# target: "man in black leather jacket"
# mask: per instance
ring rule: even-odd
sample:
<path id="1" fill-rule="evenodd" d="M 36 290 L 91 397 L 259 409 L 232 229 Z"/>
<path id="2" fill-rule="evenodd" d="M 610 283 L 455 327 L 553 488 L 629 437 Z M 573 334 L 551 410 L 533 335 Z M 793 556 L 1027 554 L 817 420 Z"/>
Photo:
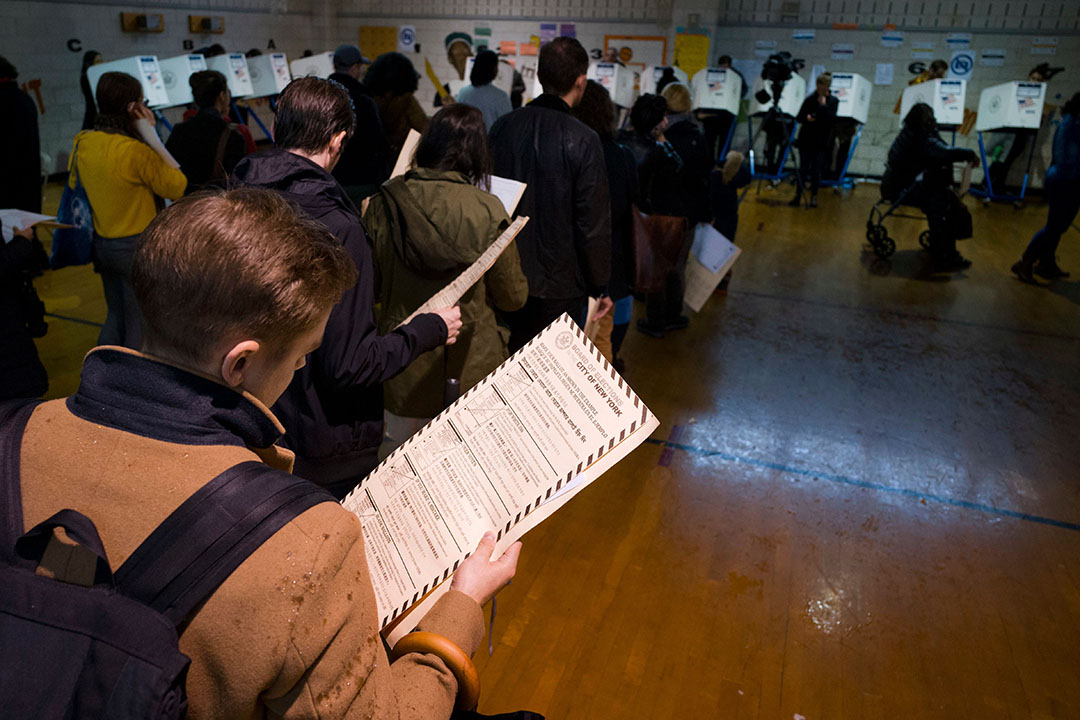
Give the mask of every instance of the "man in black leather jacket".
<path id="1" fill-rule="evenodd" d="M 272 409 L 285 428 L 284 444 L 296 453 L 295 474 L 316 482 L 341 499 L 376 465 L 384 428 L 382 382 L 398 374 L 422 353 L 454 341 L 461 326 L 459 309 L 455 307 L 424 314 L 386 335 L 378 335 L 374 315 L 376 280 L 370 242 L 356 207 L 329 171 L 333 169 L 356 124 L 347 93 L 338 83 L 311 77 L 294 80 L 279 97 L 274 137 L 279 147 L 251 154 L 238 164 L 233 177 L 239 184 L 274 189 L 325 225 L 343 245 L 356 264 L 358 279 L 331 312 L 321 346 L 313 352 Z"/>
<path id="2" fill-rule="evenodd" d="M 979 157 L 972 150 L 949 147 L 939 135 L 932 108 L 923 102 L 912 107 L 905 119 L 901 130 L 890 149 L 881 188 L 883 198 L 897 201 L 902 195 L 904 204 L 918 207 L 926 214 L 930 229 L 930 252 L 937 267 L 943 270 L 963 270 L 972 264 L 956 250 L 956 241 L 972 236 L 970 213 L 951 189 L 953 178 L 952 163 L 966 161 L 977 166 Z"/>
<path id="3" fill-rule="evenodd" d="M 363 56 L 359 48 L 353 45 L 340 45 L 333 56 L 335 72 L 328 78 L 341 84 L 349 94 L 356 118 L 356 131 L 344 148 L 341 158 L 332 173 L 345 190 L 354 203 L 359 203 L 365 198 L 377 192 L 380 185 L 389 178 L 391 160 L 378 109 L 369 92 L 362 82 L 364 73 L 370 61 Z"/>
<path id="4" fill-rule="evenodd" d="M 598 135 L 571 114 L 571 108 L 580 101 L 587 81 L 588 55 L 576 38 L 558 37 L 544 46 L 539 55 L 538 77 L 545 92 L 528 105 L 503 116 L 493 126 L 490 133 L 496 174 L 528 184 L 516 211 L 531 220 L 516 238 L 524 272 L 529 282 L 529 298 L 524 309 L 508 315 L 511 330 L 510 351 L 514 352 L 565 311 L 580 323 L 584 323 L 588 297 L 602 297 L 601 312 L 606 312 L 612 302 L 604 296 L 609 279 L 611 258 L 611 225 L 608 184 L 602 147 Z"/>

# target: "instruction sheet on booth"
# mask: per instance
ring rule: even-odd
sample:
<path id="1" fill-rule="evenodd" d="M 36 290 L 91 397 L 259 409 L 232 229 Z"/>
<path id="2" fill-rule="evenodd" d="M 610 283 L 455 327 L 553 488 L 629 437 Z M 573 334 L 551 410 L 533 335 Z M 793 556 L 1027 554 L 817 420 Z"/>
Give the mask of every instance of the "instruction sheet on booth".
<path id="1" fill-rule="evenodd" d="M 645 405 L 604 359 L 569 316 L 565 314 L 385 459 L 341 504 L 361 518 L 367 557 L 383 628 L 448 578 L 489 529 L 497 531 L 499 553 L 649 436 L 659 423 Z"/>

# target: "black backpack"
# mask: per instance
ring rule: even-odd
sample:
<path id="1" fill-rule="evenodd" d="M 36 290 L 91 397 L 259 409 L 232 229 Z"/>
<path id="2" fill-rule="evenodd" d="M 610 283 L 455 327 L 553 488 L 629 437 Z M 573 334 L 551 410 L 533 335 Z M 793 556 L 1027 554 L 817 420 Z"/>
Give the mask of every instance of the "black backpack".
<path id="1" fill-rule="evenodd" d="M 114 574 L 92 521 L 75 510 L 62 510 L 24 534 L 20 480 L 20 451 L 24 427 L 37 402 L 0 403 L 0 636 L 0 711 L 5 719 L 182 718 L 186 712 L 185 680 L 190 660 L 178 649 L 178 638 L 195 610 L 255 549 L 300 513 L 333 497 L 312 483 L 253 461 L 231 467 L 196 492 L 159 525 Z M 97 556 L 91 587 L 56 580 L 34 572 L 59 526 L 69 537 Z"/>

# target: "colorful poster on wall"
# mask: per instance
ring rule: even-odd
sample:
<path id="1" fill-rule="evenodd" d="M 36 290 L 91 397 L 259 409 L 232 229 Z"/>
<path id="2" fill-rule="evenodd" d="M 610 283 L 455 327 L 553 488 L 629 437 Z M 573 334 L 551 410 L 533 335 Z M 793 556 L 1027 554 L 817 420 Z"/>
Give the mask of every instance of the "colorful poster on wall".
<path id="1" fill-rule="evenodd" d="M 499 55 L 504 56 L 510 56 L 517 55 L 518 51 L 517 43 L 514 41 L 504 41 L 499 42 Z"/>
<path id="2" fill-rule="evenodd" d="M 557 37 L 558 30 L 556 23 L 540 23 L 540 45 L 541 47 Z"/>
<path id="3" fill-rule="evenodd" d="M 574 23 L 561 23 L 559 31 L 560 36 L 572 38 L 576 38 L 576 27 Z"/>
<path id="4" fill-rule="evenodd" d="M 531 35 L 528 43 L 522 43 L 519 47 L 519 53 L 523 56 L 534 56 L 538 55 L 540 43 L 540 38 L 536 35 Z"/>
<path id="5" fill-rule="evenodd" d="M 358 44 L 365 56 L 373 59 L 384 53 L 397 51 L 398 27 L 389 26 L 360 26 L 358 30 Z"/>
<path id="6" fill-rule="evenodd" d="M 707 34 L 699 32 L 692 33 L 684 32 L 683 28 L 677 28 L 677 33 L 675 37 L 673 64 L 680 68 L 691 78 L 700 70 L 708 66 L 710 39 Z"/>

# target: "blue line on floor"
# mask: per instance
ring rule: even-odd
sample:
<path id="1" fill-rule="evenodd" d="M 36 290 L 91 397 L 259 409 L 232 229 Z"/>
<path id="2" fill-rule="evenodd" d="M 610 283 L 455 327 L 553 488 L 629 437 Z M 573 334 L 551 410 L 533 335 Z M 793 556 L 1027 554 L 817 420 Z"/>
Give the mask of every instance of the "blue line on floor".
<path id="1" fill-rule="evenodd" d="M 734 455 L 718 451 L 704 449 L 654 438 L 648 438 L 645 442 L 706 457 L 716 457 L 727 461 L 789 473 L 867 489 L 891 493 L 996 515 L 1004 516 L 1074 531 L 1080 531 L 1080 523 L 1073 523 L 973 502 L 935 495 L 904 488 L 899 488 L 828 473 L 817 472 L 757 459 Z"/>
<path id="2" fill-rule="evenodd" d="M 61 315 L 49 312 L 45 312 L 45 316 L 63 320 L 78 323 L 100 328 L 103 327 L 103 324 L 80 318 Z"/>
<path id="3" fill-rule="evenodd" d="M 1055 333 L 956 319 L 945 318 L 884 308 L 866 307 L 799 297 L 776 295 L 757 292 L 731 289 L 729 295 L 750 297 L 803 304 L 818 307 L 847 310 L 855 312 L 884 315 L 982 329 L 1061 340 L 1080 341 L 1080 336 Z"/>

